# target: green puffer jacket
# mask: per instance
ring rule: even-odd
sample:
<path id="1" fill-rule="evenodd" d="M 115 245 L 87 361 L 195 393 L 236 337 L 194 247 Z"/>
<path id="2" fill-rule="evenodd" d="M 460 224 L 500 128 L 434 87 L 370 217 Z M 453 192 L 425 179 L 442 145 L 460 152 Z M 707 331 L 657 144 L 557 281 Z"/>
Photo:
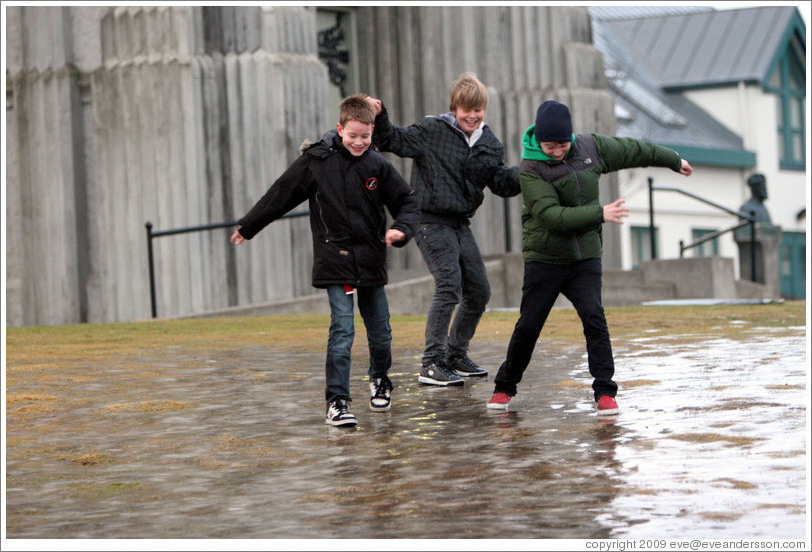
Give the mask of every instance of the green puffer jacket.
<path id="1" fill-rule="evenodd" d="M 678 172 L 682 161 L 676 151 L 654 144 L 629 138 L 610 137 L 596 134 L 575 134 L 569 151 L 563 160 L 557 161 L 545 155 L 535 137 L 533 124 L 524 134 L 520 181 L 524 202 L 522 215 L 523 233 L 523 254 L 525 262 L 541 262 L 557 264 L 566 264 L 590 258 L 600 258 L 602 254 L 602 240 L 603 208 L 599 201 L 599 179 L 602 174 L 627 168 L 653 166 L 666 167 Z"/>

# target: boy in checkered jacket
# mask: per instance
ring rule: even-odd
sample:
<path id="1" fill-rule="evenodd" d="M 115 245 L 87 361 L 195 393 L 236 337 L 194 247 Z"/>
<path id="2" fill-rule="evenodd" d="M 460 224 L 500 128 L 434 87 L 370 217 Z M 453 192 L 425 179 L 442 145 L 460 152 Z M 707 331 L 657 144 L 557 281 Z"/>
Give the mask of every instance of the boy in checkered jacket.
<path id="1" fill-rule="evenodd" d="M 483 260 L 470 228 L 470 220 L 483 201 L 485 187 L 500 197 L 511 197 L 520 194 L 518 167 L 507 167 L 504 161 L 504 147 L 483 120 L 488 104 L 488 90 L 473 73 L 463 73 L 450 88 L 450 112 L 425 118 L 408 127 L 397 127 L 390 122 L 388 112 L 379 99 L 368 98 L 376 113 L 373 142 L 379 150 L 414 160 L 410 183 L 419 197 L 420 215 L 416 242 L 435 281 L 435 291 L 427 319 L 422 367 L 418 380 L 422 383 L 441 386 L 464 385 L 461 376 L 484 376 L 488 373 L 468 357 L 468 347 L 490 297 L 490 288 Z"/>

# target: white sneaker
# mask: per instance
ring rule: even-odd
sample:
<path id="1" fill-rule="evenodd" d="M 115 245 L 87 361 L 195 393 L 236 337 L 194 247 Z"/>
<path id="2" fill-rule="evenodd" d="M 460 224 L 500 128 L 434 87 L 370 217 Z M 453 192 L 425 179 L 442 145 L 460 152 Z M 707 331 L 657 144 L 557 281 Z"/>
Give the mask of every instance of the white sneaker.
<path id="1" fill-rule="evenodd" d="M 369 384 L 370 390 L 370 399 L 369 403 L 371 411 L 388 411 L 391 406 L 391 392 L 393 386 L 387 375 L 382 378 L 376 379 L 372 379 Z"/>
<path id="2" fill-rule="evenodd" d="M 329 403 L 327 409 L 326 419 L 325 423 L 335 426 L 355 426 L 357 423 L 355 416 L 349 412 L 348 401 L 340 398 Z"/>

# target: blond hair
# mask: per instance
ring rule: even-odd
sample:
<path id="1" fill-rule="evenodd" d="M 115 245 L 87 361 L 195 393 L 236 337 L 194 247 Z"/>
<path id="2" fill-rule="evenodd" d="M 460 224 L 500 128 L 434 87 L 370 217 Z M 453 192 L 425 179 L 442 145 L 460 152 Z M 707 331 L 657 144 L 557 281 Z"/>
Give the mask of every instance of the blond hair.
<path id="1" fill-rule="evenodd" d="M 343 128 L 350 121 L 356 120 L 363 124 L 374 124 L 375 118 L 375 112 L 371 105 L 366 100 L 367 94 L 357 94 L 346 98 L 339 104 L 339 121 Z"/>
<path id="2" fill-rule="evenodd" d="M 451 87 L 450 96 L 450 110 L 455 111 L 458 106 L 469 109 L 487 109 L 489 98 L 487 88 L 477 77 L 473 72 L 464 72 L 458 78 Z"/>

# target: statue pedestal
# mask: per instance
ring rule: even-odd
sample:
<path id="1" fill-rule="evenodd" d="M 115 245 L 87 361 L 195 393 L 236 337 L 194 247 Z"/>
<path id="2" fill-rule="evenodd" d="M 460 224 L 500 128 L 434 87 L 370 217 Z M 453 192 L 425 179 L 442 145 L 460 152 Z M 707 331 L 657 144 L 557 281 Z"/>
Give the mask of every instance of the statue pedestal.
<path id="1" fill-rule="evenodd" d="M 739 266 L 740 272 L 739 277 L 744 280 L 752 280 L 753 255 L 755 264 L 755 282 L 769 286 L 776 298 L 781 296 L 779 261 L 779 248 L 782 236 L 782 227 L 759 221 L 755 224 L 754 249 L 754 256 L 751 241 L 751 229 L 750 225 L 737 229 L 734 233 L 734 238 L 739 248 Z"/>

